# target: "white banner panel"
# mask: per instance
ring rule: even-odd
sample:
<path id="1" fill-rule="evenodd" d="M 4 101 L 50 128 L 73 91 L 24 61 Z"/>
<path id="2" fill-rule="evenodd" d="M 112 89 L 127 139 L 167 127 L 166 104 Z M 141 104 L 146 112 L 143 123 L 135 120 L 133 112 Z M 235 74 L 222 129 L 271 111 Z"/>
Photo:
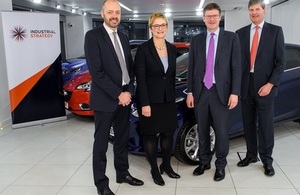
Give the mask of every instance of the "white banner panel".
<path id="1" fill-rule="evenodd" d="M 7 68 L 11 108 L 13 125 L 19 123 L 35 124 L 33 121 L 44 121 L 50 118 L 53 123 L 53 118 L 57 118 L 61 121 L 61 117 L 65 118 L 65 110 L 63 109 L 63 98 L 60 94 L 62 90 L 60 64 L 60 40 L 59 15 L 51 13 L 15 12 L 2 12 L 2 17 L 4 40 Z M 53 109 L 53 106 L 58 107 Z"/>

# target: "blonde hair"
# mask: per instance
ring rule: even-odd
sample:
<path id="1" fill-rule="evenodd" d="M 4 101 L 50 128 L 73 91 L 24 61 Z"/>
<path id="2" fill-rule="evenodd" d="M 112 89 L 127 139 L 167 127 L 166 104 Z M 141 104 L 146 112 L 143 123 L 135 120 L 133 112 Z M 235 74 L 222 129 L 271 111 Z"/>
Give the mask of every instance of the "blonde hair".
<path id="1" fill-rule="evenodd" d="M 168 20 L 167 18 L 163 13 L 159 12 L 154 12 L 154 14 L 153 12 L 149 18 L 148 23 L 149 28 L 151 28 L 154 22 L 157 18 L 163 18 L 166 22 L 166 24 L 168 24 Z"/>

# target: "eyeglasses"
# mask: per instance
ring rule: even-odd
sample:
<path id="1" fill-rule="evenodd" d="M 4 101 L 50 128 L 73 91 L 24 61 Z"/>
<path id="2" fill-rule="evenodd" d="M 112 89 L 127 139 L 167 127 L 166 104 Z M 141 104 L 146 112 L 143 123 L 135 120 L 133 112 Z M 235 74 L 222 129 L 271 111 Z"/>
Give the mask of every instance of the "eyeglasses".
<path id="1" fill-rule="evenodd" d="M 157 29 L 161 28 L 162 29 L 166 29 L 168 25 L 169 24 L 164 24 L 166 23 L 162 24 L 158 25 L 160 24 L 156 24 L 152 25 L 153 28 L 157 30 Z"/>
<path id="2" fill-rule="evenodd" d="M 221 16 L 219 15 L 205 15 L 204 18 L 207 19 L 215 19 L 215 20 L 219 18 Z"/>

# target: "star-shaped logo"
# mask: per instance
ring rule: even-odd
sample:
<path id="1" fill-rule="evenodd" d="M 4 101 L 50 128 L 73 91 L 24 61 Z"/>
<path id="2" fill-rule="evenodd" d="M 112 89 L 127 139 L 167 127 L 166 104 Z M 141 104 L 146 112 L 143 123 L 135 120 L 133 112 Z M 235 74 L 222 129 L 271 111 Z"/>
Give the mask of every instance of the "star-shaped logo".
<path id="1" fill-rule="evenodd" d="M 11 35 L 12 33 L 11 38 L 18 42 L 24 41 L 25 38 L 27 38 L 26 30 L 27 31 L 24 27 L 20 26 L 16 26 L 16 27 L 13 28 L 15 29 L 10 30 Z"/>

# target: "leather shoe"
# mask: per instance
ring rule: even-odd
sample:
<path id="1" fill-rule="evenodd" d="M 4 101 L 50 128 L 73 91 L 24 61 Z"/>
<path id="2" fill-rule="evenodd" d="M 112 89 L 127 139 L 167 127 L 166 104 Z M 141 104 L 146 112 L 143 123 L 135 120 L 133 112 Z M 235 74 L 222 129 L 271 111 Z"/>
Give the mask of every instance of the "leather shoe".
<path id="1" fill-rule="evenodd" d="M 249 165 L 250 163 L 254 163 L 258 161 L 257 158 L 253 158 L 247 157 L 242 160 L 238 162 L 237 166 L 241 167 L 245 167 Z"/>
<path id="2" fill-rule="evenodd" d="M 205 165 L 201 164 L 194 170 L 193 175 L 202 175 L 206 169 L 207 170 L 208 170 L 212 167 L 209 165 Z"/>
<path id="3" fill-rule="evenodd" d="M 97 189 L 97 191 L 98 195 L 115 195 L 110 189 L 109 187 L 105 188 L 101 188 Z"/>
<path id="4" fill-rule="evenodd" d="M 172 168 L 170 166 L 168 170 L 166 169 L 165 168 L 162 164 L 161 164 L 159 168 L 160 168 L 160 173 L 163 174 L 164 172 L 171 178 L 175 179 L 179 179 L 180 177 L 180 175 L 174 172 Z"/>
<path id="5" fill-rule="evenodd" d="M 216 169 L 216 171 L 214 177 L 215 182 L 216 181 L 220 181 L 224 179 L 225 177 L 225 170 L 223 169 Z"/>
<path id="6" fill-rule="evenodd" d="M 268 176 L 272 176 L 275 175 L 275 171 L 272 165 L 270 163 L 269 165 L 265 164 L 264 163 L 264 167 L 263 165 L 265 172 L 264 170 L 264 174 Z"/>
<path id="7" fill-rule="evenodd" d="M 131 176 L 132 175 L 129 175 L 123 178 L 117 178 L 117 181 L 115 182 L 120 183 L 127 183 L 134 186 L 140 186 L 144 184 L 144 182 Z"/>

